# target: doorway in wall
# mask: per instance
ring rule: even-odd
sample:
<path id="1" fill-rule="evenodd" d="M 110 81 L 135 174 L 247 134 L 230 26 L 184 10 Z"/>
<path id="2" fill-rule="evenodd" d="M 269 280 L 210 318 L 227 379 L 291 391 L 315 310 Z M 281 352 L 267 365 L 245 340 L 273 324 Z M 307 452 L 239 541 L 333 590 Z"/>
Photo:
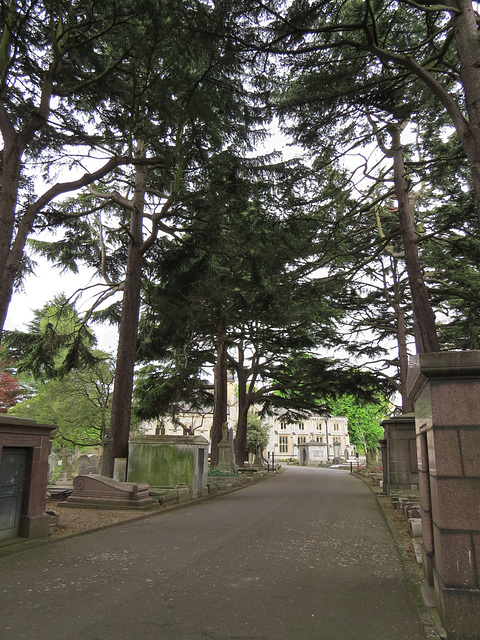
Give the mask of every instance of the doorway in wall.
<path id="1" fill-rule="evenodd" d="M 0 463 L 0 540 L 18 536 L 26 470 L 27 456 L 27 449 L 23 448 L 3 447 Z"/>

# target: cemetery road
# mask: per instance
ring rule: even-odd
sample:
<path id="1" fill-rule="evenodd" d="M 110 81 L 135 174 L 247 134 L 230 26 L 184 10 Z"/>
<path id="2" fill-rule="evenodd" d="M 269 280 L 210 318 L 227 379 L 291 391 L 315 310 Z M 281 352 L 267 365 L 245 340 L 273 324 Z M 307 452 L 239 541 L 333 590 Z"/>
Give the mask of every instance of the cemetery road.
<path id="1" fill-rule="evenodd" d="M 238 491 L 149 518 L 25 551 L 0 559 L 0 639 L 5 640 L 229 640 L 411 640 L 424 638 L 423 627 L 411 599 L 394 542 L 374 495 L 365 484 L 344 471 L 290 466 L 281 475 Z"/>

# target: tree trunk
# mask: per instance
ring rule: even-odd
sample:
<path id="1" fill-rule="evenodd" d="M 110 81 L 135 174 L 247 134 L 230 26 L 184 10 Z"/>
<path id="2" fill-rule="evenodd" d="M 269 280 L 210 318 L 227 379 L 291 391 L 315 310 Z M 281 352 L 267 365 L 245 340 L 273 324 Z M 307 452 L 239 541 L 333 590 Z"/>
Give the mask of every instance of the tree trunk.
<path id="1" fill-rule="evenodd" d="M 457 132 L 465 150 L 470 166 L 477 207 L 477 213 L 480 219 L 480 45 L 478 33 L 477 16 L 473 9 L 473 3 L 469 0 L 454 0 L 454 4 L 459 11 L 458 13 L 453 13 L 454 35 L 461 67 L 460 76 L 465 98 L 465 106 L 468 117 L 468 125 L 460 128 L 456 126 Z"/>
<path id="2" fill-rule="evenodd" d="M 218 464 L 218 445 L 222 438 L 222 427 L 227 421 L 227 347 L 225 330 L 222 328 L 217 337 L 217 356 L 214 371 L 214 406 L 211 436 L 211 467 L 216 467 Z"/>
<path id="3" fill-rule="evenodd" d="M 247 403 L 243 403 L 242 408 L 239 403 L 237 431 L 234 443 L 235 462 L 240 467 L 244 466 L 247 455 L 247 425 L 248 411 L 249 407 Z"/>
<path id="4" fill-rule="evenodd" d="M 238 384 L 238 419 L 235 439 L 234 444 L 235 461 L 238 466 L 243 467 L 247 454 L 246 446 L 247 438 L 247 417 L 250 404 L 247 392 L 247 382 L 248 378 L 244 368 L 244 361 L 245 357 L 244 353 L 243 346 L 238 346 L 238 364 L 237 368 Z"/>
<path id="5" fill-rule="evenodd" d="M 400 139 L 402 125 L 400 124 L 390 126 L 390 133 L 392 137 L 392 151 L 394 166 L 394 177 L 395 189 L 398 205 L 400 228 L 404 250 L 406 266 L 412 299 L 414 320 L 416 326 L 415 339 L 418 353 L 431 352 L 439 352 L 440 348 L 435 325 L 435 316 L 431 306 L 420 263 L 418 249 L 418 240 L 414 223 L 414 217 L 409 192 L 409 186 L 405 174 L 402 145 Z"/>
<path id="6" fill-rule="evenodd" d="M 3 157 L 3 164 L 1 176 L 0 205 L 0 223 L 1 227 L 0 240 L 0 338 L 4 326 L 12 294 L 14 282 L 19 262 L 12 261 L 10 256 L 15 224 L 15 213 L 18 196 L 21 162 L 21 151 L 17 145 L 17 135 L 13 134 L 15 139 L 5 146 Z"/>
<path id="7" fill-rule="evenodd" d="M 110 425 L 110 432 L 113 442 L 111 459 L 105 465 L 106 475 L 113 477 L 114 467 L 114 458 L 128 458 L 128 445 L 130 429 L 131 408 L 136 350 L 141 294 L 141 284 L 143 255 L 141 250 L 143 237 L 142 230 L 145 188 L 147 169 L 144 165 L 136 167 L 134 195 L 129 232 L 129 245 L 120 323 L 114 386 Z M 144 155 L 144 144 L 139 143 L 136 157 Z"/>
<path id="8" fill-rule="evenodd" d="M 402 401 L 402 413 L 410 413 L 414 411 L 413 400 L 408 397 L 407 390 L 408 356 L 406 337 L 405 316 L 405 312 L 401 305 L 397 303 L 394 304 L 397 322 L 396 329 L 396 334 L 398 350 L 399 364 L 400 389 Z"/>

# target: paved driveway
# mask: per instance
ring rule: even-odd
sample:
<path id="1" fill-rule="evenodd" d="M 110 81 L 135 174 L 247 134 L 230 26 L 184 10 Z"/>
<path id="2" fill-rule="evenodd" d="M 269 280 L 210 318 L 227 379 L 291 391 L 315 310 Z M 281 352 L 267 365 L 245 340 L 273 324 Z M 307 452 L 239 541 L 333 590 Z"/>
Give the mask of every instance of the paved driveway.
<path id="1" fill-rule="evenodd" d="M 317 640 L 412 640 L 424 637 L 421 624 L 411 601 L 394 543 L 374 496 L 362 482 L 343 471 L 289 467 L 282 476 L 176 511 L 0 558 L 0 639 L 6 640 L 187 640 L 194 639 Z"/>

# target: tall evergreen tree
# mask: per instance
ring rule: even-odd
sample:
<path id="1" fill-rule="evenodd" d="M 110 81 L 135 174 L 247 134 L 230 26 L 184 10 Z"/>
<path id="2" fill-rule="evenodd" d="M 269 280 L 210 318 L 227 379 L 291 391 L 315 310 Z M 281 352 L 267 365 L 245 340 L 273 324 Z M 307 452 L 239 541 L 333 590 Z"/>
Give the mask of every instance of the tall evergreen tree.
<path id="1" fill-rule="evenodd" d="M 413 171 L 410 148 L 401 144 L 400 134 L 408 119 L 414 118 L 425 132 L 437 126 L 440 135 L 448 130 L 448 122 L 454 123 L 465 154 L 471 163 L 478 152 L 474 147 L 476 115 L 471 105 L 464 107 L 475 94 L 474 76 L 463 41 L 472 28 L 472 3 L 451 3 L 441 7 L 432 3 L 388 2 L 379 4 L 367 1 L 340 4 L 326 1 L 313 5 L 295 2 L 275 14 L 277 29 L 269 46 L 283 59 L 287 74 L 278 99 L 280 113 L 284 115 L 287 128 L 310 152 L 318 166 L 360 149 L 373 141 L 368 127 L 374 120 L 383 122 L 377 141 L 384 150 L 391 137 L 389 153 L 393 160 L 393 173 L 404 255 L 407 264 L 412 292 L 418 351 L 439 351 L 440 343 L 436 334 L 433 311 L 425 283 L 424 266 L 419 258 L 419 248 L 425 244 L 414 220 L 413 204 L 417 195 L 413 187 L 426 177 L 434 163 L 444 164 L 445 158 L 437 157 L 426 136 L 422 137 L 424 156 Z M 363 163 L 363 184 L 371 177 L 371 169 L 365 156 Z M 461 69 L 462 84 L 458 86 L 451 71 Z M 435 234 L 443 227 L 433 222 L 428 231 Z M 469 180 L 476 190 L 475 169 L 471 169 Z M 371 199 L 370 211 L 378 205 L 379 199 Z M 383 198 L 392 198 L 392 193 L 385 188 Z M 457 179 L 457 190 L 465 188 L 461 181 Z M 366 204 L 358 210 L 364 214 L 369 209 Z M 429 184 L 430 194 L 434 193 L 436 184 Z M 362 168 L 361 164 L 357 169 L 357 182 Z M 471 51 L 475 58 L 477 48 L 476 44 Z"/>
<path id="2" fill-rule="evenodd" d="M 99 148 L 99 140 L 86 103 L 92 98 L 105 105 L 102 89 L 119 62 L 126 56 L 131 45 L 128 36 L 129 23 L 138 10 L 128 2 L 107 0 L 100 4 L 92 0 L 79 3 L 68 0 L 57 2 L 30 0 L 19 2 L 1 0 L 0 5 L 0 130 L 3 141 L 1 172 L 0 213 L 0 336 L 3 328 L 13 289 L 25 270 L 31 267 L 25 244 L 30 233 L 58 221 L 54 211 L 47 209 L 59 195 L 76 190 L 95 181 L 122 163 L 129 162 L 129 158 L 99 155 L 94 167 L 87 160 L 92 151 Z M 68 168 L 80 169 L 81 174 L 62 182 L 57 176 Z M 115 37 L 116 49 L 106 47 L 107 33 L 109 39 Z"/>
<path id="3" fill-rule="evenodd" d="M 100 222 L 96 227 L 77 218 L 73 224 L 83 229 L 86 242 L 82 247 L 72 234 L 67 243 L 45 244 L 36 243 L 37 250 L 75 266 L 75 260 L 80 259 L 97 266 L 108 279 L 107 284 L 112 290 L 121 289 L 123 294 L 115 387 L 112 406 L 111 435 L 113 439 L 113 453 L 106 473 L 113 474 L 113 458 L 127 457 L 131 401 L 142 274 L 159 235 L 182 233 L 193 211 L 190 201 L 202 184 L 202 172 L 228 148 L 244 154 L 250 149 L 255 127 L 261 124 L 246 84 L 245 66 L 249 61 L 244 50 L 248 32 L 242 12 L 235 2 L 220 2 L 209 5 L 199 2 L 189 6 L 176 3 L 155 1 L 147 4 L 152 11 L 138 15 L 129 28 L 135 37 L 127 58 L 116 66 L 116 80 L 105 89 L 110 109 L 91 107 L 107 133 L 103 145 L 113 154 L 134 154 L 133 168 L 119 171 L 90 190 L 90 204 L 85 208 L 86 200 L 67 205 L 80 216 L 106 209 L 118 227 L 115 232 L 104 230 Z M 117 270 L 122 282 L 109 276 L 108 238 L 112 242 L 115 257 L 110 260 L 110 268 Z M 91 261 L 87 250 L 96 243 Z M 97 237 L 88 236 L 93 230 Z"/>

